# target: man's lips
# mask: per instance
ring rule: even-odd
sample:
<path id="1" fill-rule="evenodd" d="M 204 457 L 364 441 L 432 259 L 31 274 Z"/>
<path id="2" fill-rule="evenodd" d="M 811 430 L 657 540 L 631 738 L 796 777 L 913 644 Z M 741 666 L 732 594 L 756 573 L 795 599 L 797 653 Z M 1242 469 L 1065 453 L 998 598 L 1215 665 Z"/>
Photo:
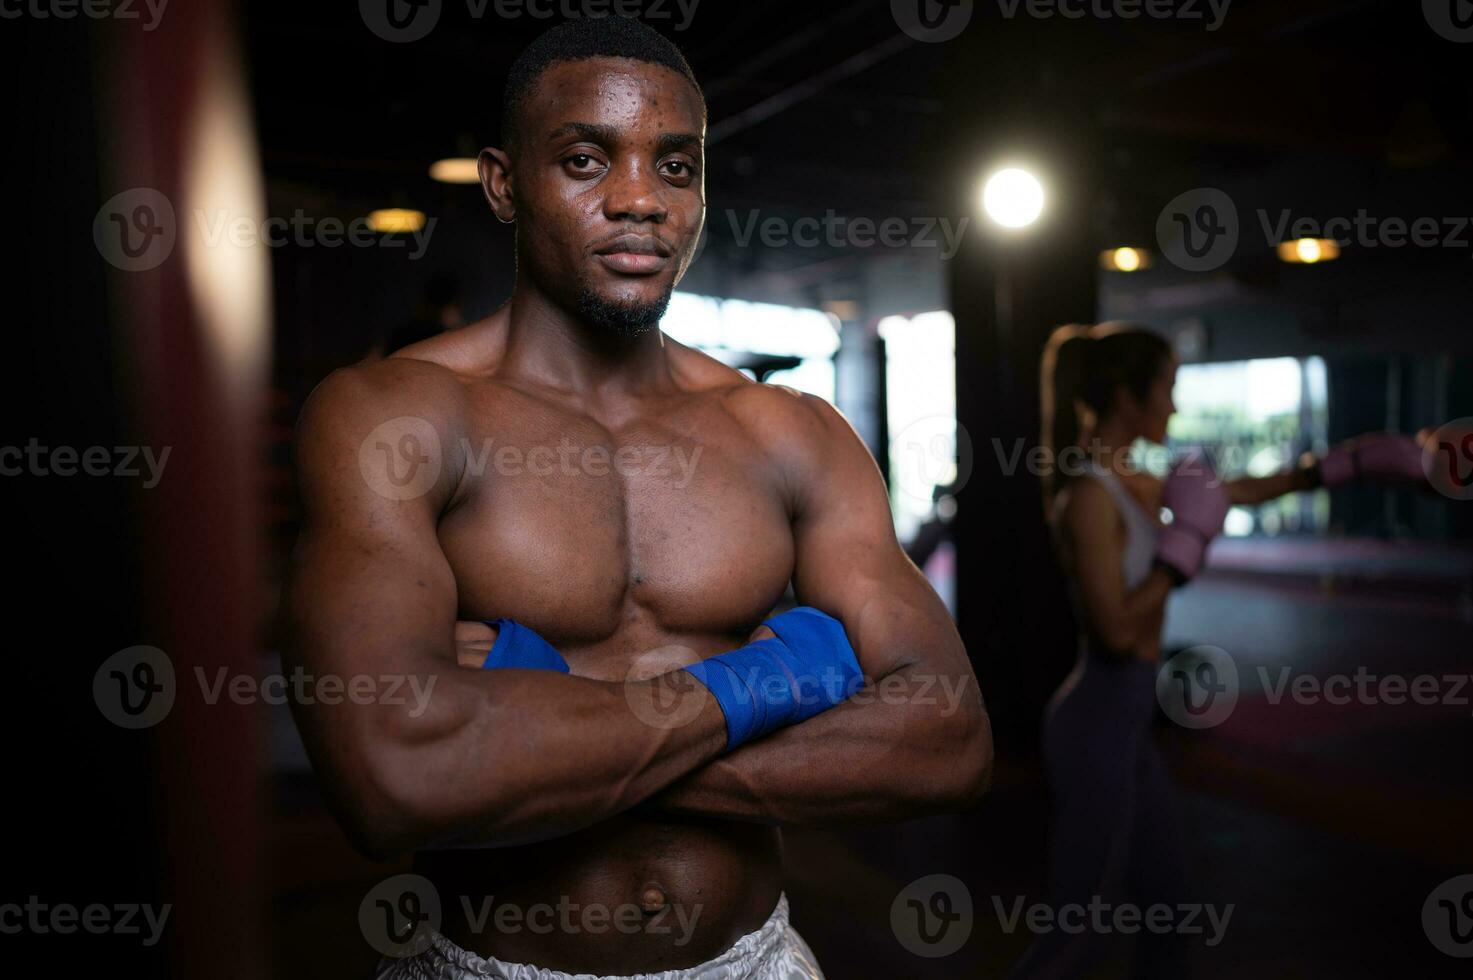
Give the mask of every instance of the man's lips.
<path id="1" fill-rule="evenodd" d="M 595 248 L 595 254 L 606 267 L 623 274 L 646 275 L 657 272 L 664 268 L 673 254 L 673 250 L 657 237 L 640 235 L 623 235 Z"/>
<path id="2" fill-rule="evenodd" d="M 664 256 L 623 252 L 614 252 L 598 255 L 598 259 L 608 268 L 620 273 L 634 275 L 648 275 L 661 271 L 670 261 Z"/>

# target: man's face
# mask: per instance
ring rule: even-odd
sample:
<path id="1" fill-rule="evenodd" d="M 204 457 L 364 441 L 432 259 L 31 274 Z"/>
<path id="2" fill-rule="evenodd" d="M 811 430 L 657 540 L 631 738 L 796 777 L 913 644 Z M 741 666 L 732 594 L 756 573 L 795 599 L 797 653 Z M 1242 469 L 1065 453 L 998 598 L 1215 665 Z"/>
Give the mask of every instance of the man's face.
<path id="1" fill-rule="evenodd" d="M 655 328 L 693 255 L 705 216 L 703 163 L 704 111 L 697 92 L 682 75 L 661 66 L 620 58 L 598 58 L 553 64 L 539 79 L 531 99 L 524 104 L 511 172 L 522 268 L 557 305 L 619 333 L 634 334 Z"/>

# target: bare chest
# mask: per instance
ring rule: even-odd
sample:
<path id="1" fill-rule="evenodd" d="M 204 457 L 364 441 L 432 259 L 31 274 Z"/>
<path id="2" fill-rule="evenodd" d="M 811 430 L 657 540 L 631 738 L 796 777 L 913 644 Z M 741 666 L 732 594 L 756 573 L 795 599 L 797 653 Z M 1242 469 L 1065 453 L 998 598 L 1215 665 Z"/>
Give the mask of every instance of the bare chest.
<path id="1" fill-rule="evenodd" d="M 457 581 L 462 619 L 513 618 L 535 629 L 565 652 L 645 648 L 679 637 L 744 637 L 781 597 L 793 571 L 793 546 L 789 519 L 770 465 L 735 422 L 718 410 L 677 406 L 609 428 L 560 411 L 498 412 L 465 439 L 466 472 L 458 502 L 442 520 L 438 534 Z"/>

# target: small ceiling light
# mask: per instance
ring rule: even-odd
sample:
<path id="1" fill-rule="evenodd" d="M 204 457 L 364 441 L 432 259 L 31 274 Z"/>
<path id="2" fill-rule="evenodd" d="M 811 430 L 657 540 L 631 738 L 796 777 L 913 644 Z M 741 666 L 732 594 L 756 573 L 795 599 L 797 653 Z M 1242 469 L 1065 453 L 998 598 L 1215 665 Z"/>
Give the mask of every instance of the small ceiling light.
<path id="1" fill-rule="evenodd" d="M 1152 264 L 1152 256 L 1147 250 L 1131 247 L 1122 247 L 1108 250 L 1101 254 L 1101 267 L 1109 271 L 1128 273 L 1140 271 L 1149 268 Z"/>
<path id="2" fill-rule="evenodd" d="M 450 184 L 479 184 L 478 160 L 472 157 L 457 157 L 438 160 L 431 165 L 428 175 L 434 180 Z"/>
<path id="3" fill-rule="evenodd" d="M 1339 258 L 1341 250 L 1337 242 L 1331 239 L 1304 238 L 1280 243 L 1277 249 L 1279 258 L 1284 262 L 1296 264 L 1315 264 L 1332 261 Z"/>
<path id="4" fill-rule="evenodd" d="M 426 222 L 426 216 L 423 212 L 406 209 L 393 208 L 372 211 L 368 216 L 369 225 L 372 231 L 383 233 L 412 233 L 421 230 Z"/>

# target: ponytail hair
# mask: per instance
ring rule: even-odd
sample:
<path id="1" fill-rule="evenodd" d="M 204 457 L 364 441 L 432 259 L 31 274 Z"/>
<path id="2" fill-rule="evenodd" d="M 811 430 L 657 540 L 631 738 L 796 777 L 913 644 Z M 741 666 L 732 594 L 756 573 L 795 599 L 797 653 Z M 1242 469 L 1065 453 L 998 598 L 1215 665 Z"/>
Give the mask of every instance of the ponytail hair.
<path id="1" fill-rule="evenodd" d="M 1059 464 L 1061 452 L 1082 448 L 1088 436 L 1112 408 L 1116 390 L 1122 386 L 1133 396 L 1144 403 L 1163 366 L 1173 354 L 1170 345 L 1163 337 L 1143 327 L 1121 323 L 1108 323 L 1093 326 L 1074 324 L 1059 327 L 1051 335 L 1044 350 L 1041 367 L 1041 389 L 1042 443 L 1052 464 L 1044 475 L 1045 500 L 1049 507 L 1073 474 Z"/>

